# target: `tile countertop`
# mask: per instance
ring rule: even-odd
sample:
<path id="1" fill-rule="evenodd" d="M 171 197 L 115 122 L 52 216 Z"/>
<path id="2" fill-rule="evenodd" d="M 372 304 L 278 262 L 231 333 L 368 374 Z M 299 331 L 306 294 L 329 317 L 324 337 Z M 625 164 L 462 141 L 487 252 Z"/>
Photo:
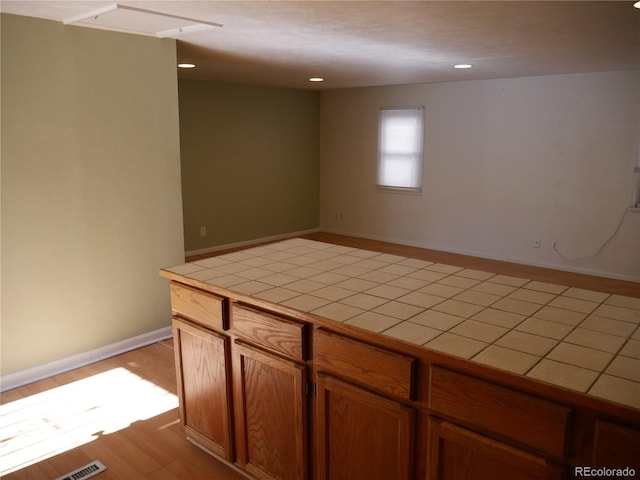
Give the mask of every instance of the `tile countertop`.
<path id="1" fill-rule="evenodd" d="M 423 346 L 484 364 L 640 409 L 640 299 L 519 278 L 305 239 L 295 238 L 180 265 L 166 270 L 247 295 Z"/>

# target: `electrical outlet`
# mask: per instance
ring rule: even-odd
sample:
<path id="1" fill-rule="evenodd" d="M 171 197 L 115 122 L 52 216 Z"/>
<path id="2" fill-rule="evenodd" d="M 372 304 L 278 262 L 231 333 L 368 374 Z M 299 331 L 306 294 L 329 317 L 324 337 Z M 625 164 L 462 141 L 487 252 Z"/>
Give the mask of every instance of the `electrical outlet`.
<path id="1" fill-rule="evenodd" d="M 206 226 L 201 226 L 200 229 L 200 235 L 201 237 L 205 237 L 206 235 Z"/>

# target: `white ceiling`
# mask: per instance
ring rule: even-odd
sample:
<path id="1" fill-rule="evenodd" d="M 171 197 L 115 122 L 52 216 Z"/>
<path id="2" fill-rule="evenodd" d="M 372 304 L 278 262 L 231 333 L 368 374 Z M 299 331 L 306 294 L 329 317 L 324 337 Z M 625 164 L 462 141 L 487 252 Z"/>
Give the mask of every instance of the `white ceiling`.
<path id="1" fill-rule="evenodd" d="M 193 33 L 176 34 L 179 60 L 197 63 L 196 69 L 179 72 L 180 77 L 302 88 L 333 88 L 497 78 L 640 68 L 640 9 L 633 8 L 633 1 L 376 1 L 187 1 L 148 1 L 119 1 L 125 6 L 147 9 L 222 24 L 221 28 L 212 26 Z M 116 3 L 112 1 L 1 0 L 1 12 L 64 21 Z M 473 63 L 473 69 L 457 70 L 452 67 L 458 63 Z M 310 76 L 324 76 L 325 82 L 318 84 L 308 82 Z"/>

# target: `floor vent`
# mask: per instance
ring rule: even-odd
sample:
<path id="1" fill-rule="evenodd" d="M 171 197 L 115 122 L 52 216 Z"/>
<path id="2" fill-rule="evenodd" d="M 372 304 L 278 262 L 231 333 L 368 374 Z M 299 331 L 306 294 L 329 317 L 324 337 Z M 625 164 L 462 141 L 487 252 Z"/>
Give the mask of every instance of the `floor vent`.
<path id="1" fill-rule="evenodd" d="M 69 473 L 57 478 L 56 480 L 74 480 L 87 479 L 92 477 L 108 469 L 108 468 L 98 460 L 91 462 L 91 463 Z"/>

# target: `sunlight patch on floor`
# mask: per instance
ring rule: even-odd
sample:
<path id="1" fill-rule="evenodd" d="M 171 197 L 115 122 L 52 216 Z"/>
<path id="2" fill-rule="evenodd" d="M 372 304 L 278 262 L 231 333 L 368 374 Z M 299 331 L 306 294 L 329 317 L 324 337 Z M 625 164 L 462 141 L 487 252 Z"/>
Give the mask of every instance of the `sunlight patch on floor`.
<path id="1" fill-rule="evenodd" d="M 96 439 L 99 435 L 108 434 L 127 427 L 137 421 L 148 419 L 177 407 L 178 399 L 176 395 L 144 379 L 124 368 L 117 368 L 0 406 L 0 477 L 7 474 Z"/>

